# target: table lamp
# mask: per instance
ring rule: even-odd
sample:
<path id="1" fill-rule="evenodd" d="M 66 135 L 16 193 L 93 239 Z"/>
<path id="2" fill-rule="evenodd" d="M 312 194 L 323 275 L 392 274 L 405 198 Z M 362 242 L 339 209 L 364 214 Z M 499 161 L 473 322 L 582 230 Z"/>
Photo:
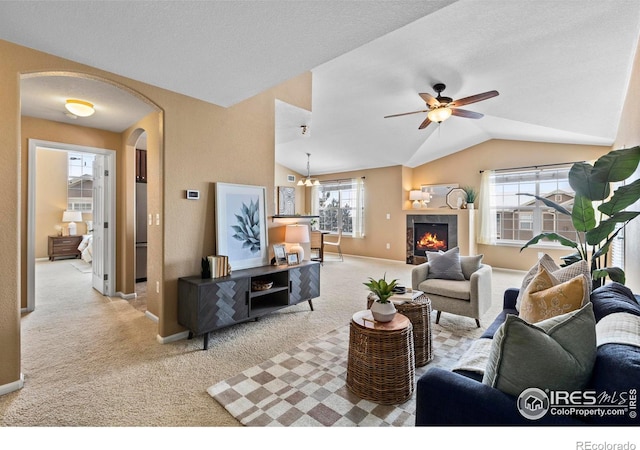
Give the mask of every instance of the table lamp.
<path id="1" fill-rule="evenodd" d="M 295 244 L 290 247 L 290 252 L 298 254 L 298 261 L 302 261 L 304 258 L 304 249 L 300 245 L 300 243 L 307 243 L 310 241 L 309 228 L 307 225 L 300 225 L 296 224 L 294 225 L 287 225 L 285 232 L 285 242 Z"/>
<path id="2" fill-rule="evenodd" d="M 75 222 L 82 222 L 82 213 L 79 211 L 64 211 L 62 221 L 70 223 L 68 225 L 69 235 L 72 236 L 76 235 L 77 231 L 76 224 Z"/>
<path id="3" fill-rule="evenodd" d="M 418 190 L 411 190 L 409 194 L 409 199 L 413 201 L 412 205 L 414 209 L 418 209 L 422 206 L 421 202 L 423 198 L 422 193 L 422 191 Z"/>

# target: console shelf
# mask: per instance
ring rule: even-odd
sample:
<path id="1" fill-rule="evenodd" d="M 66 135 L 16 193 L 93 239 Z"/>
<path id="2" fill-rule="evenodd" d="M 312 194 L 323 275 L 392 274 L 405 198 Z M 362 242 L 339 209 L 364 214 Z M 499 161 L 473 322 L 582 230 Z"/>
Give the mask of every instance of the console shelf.
<path id="1" fill-rule="evenodd" d="M 309 301 L 309 307 L 313 310 L 312 299 L 320 296 L 320 263 L 313 261 L 306 261 L 296 266 L 267 266 L 233 271 L 231 275 L 224 277 L 203 279 L 198 276 L 178 278 L 178 322 L 190 330 L 189 337 L 204 335 L 203 349 L 208 349 L 208 338 L 210 332 L 221 328 L 250 320 L 256 320 L 260 317 L 286 307 L 305 301 Z M 273 286 L 265 290 L 251 290 L 254 281 L 273 282 Z"/>

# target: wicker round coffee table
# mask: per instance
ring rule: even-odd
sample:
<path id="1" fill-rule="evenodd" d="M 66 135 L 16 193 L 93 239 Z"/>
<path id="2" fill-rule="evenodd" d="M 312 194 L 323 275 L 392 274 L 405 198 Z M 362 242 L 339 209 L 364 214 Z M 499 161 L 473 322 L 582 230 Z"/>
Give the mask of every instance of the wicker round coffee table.
<path id="1" fill-rule="evenodd" d="M 414 291 L 404 296 L 393 296 L 390 300 L 399 299 L 402 303 L 395 303 L 396 311 L 408 317 L 413 326 L 415 361 L 416 367 L 420 367 L 425 365 L 433 359 L 433 353 L 432 334 L 430 318 L 432 310 L 431 301 L 422 291 Z M 367 308 L 370 308 L 374 300 L 370 295 L 367 299 Z"/>
<path id="2" fill-rule="evenodd" d="M 401 404 L 410 398 L 413 392 L 415 384 L 415 363 L 412 325 L 410 320 L 402 314 L 396 314 L 391 322 L 376 322 L 368 309 L 355 313 L 350 324 L 350 331 L 346 386 L 359 397 L 380 404 Z"/>

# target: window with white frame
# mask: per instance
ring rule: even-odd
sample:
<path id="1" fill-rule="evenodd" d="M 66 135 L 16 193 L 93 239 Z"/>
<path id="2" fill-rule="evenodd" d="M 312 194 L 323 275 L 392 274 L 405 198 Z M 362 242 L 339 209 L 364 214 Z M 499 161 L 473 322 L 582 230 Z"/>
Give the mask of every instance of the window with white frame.
<path id="1" fill-rule="evenodd" d="M 570 216 L 559 213 L 553 208 L 531 196 L 518 194 L 534 194 L 559 204 L 569 211 L 572 210 L 575 193 L 569 184 L 568 176 L 571 165 L 558 165 L 558 166 L 529 169 L 520 169 L 496 171 L 491 177 L 491 210 L 496 214 L 496 227 L 494 239 L 496 243 L 505 242 L 525 243 L 540 233 L 553 232 L 575 241 L 577 236 Z"/>
<path id="2" fill-rule="evenodd" d="M 90 212 L 93 210 L 93 163 L 95 155 L 87 153 L 76 153 L 68 152 L 68 186 L 67 190 L 68 198 L 67 210 L 73 211 Z"/>
<path id="3" fill-rule="evenodd" d="M 314 186 L 313 201 L 313 214 L 319 216 L 319 229 L 336 235 L 341 228 L 343 236 L 364 237 L 364 178 L 321 182 L 319 186 Z"/>

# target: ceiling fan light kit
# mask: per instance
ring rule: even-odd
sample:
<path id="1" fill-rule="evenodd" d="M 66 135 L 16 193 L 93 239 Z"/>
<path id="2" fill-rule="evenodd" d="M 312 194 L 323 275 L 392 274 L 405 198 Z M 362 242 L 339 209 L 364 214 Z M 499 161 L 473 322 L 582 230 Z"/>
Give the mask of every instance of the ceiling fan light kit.
<path id="1" fill-rule="evenodd" d="M 423 129 L 433 122 L 440 123 L 446 120 L 453 115 L 465 118 L 478 119 L 483 117 L 483 114 L 467 110 L 461 109 L 459 107 L 491 98 L 499 95 L 498 91 L 494 90 L 456 100 L 454 100 L 450 97 L 440 95 L 445 90 L 446 85 L 442 83 L 437 83 L 432 88 L 437 92 L 437 96 L 435 97 L 428 93 L 419 93 L 419 95 L 425 102 L 428 109 L 385 116 L 384 118 L 388 118 L 427 112 L 427 116 L 418 128 Z"/>
<path id="2" fill-rule="evenodd" d="M 451 108 L 445 107 L 440 107 L 429 111 L 427 116 L 431 122 L 435 122 L 440 123 L 449 118 L 452 114 Z"/>
<path id="3" fill-rule="evenodd" d="M 67 99 L 66 101 L 65 108 L 72 114 L 79 117 L 89 117 L 95 113 L 94 105 L 91 103 L 86 101 L 75 99 Z"/>

